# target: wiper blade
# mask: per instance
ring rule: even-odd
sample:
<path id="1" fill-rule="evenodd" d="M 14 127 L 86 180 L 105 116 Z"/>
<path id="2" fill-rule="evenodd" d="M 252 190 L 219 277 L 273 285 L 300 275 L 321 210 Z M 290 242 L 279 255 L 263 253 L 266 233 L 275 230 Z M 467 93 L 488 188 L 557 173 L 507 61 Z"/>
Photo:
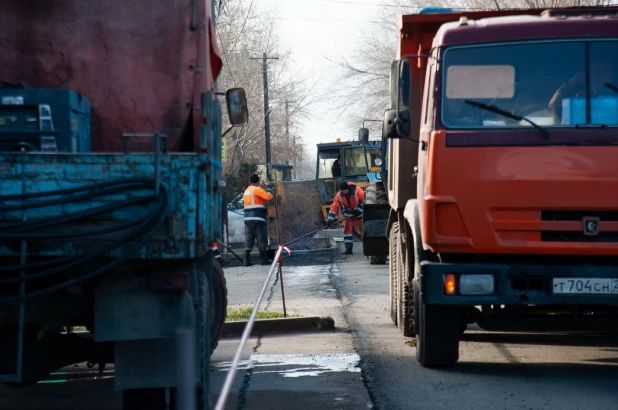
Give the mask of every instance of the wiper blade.
<path id="1" fill-rule="evenodd" d="M 549 131 L 534 122 L 525 117 L 520 116 L 505 110 L 499 108 L 493 105 L 487 104 L 482 103 L 469 100 L 464 100 L 465 103 L 480 109 L 484 109 L 488 111 L 493 112 L 512 119 L 520 121 L 526 121 L 541 132 L 546 138 L 550 137 Z"/>
<path id="2" fill-rule="evenodd" d="M 618 93 L 618 86 L 614 85 L 610 83 L 604 83 L 604 86 L 617 93 Z"/>

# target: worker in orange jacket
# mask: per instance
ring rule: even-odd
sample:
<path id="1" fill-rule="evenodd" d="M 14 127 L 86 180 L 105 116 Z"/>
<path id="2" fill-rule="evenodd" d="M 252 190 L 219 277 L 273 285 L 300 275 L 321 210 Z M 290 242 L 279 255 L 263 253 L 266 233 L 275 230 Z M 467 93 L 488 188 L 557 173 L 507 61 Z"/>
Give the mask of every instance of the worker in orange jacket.
<path id="1" fill-rule="evenodd" d="M 344 221 L 344 239 L 345 251 L 341 254 L 348 255 L 353 254 L 353 232 L 355 225 L 362 235 L 362 221 L 364 197 L 364 193 L 362 189 L 353 184 L 349 184 L 345 182 L 341 182 L 338 192 L 329 210 L 328 217 L 328 223 L 332 224 L 340 210 L 344 217 L 352 217 Z"/>
<path id="2" fill-rule="evenodd" d="M 260 177 L 256 173 L 250 176 L 250 185 L 245 191 L 243 196 L 244 204 L 245 242 L 244 259 L 243 266 L 251 266 L 250 255 L 252 249 L 255 241 L 257 239 L 261 265 L 268 265 L 267 244 L 267 233 L 266 220 L 267 216 L 266 207 L 266 201 L 273 200 L 273 195 L 272 191 L 268 186 L 268 181 L 265 181 L 266 190 L 259 186 Z"/>

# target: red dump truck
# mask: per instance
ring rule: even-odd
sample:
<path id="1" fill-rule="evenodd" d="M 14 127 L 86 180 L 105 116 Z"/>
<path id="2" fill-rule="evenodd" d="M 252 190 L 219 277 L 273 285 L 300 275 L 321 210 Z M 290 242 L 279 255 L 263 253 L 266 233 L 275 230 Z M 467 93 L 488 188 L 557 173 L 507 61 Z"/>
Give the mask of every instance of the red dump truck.
<path id="1" fill-rule="evenodd" d="M 618 324 L 618 134 L 618 7 L 569 9 L 454 12 L 446 10 L 403 16 L 400 21 L 399 59 L 391 65 L 391 107 L 385 113 L 384 138 L 389 138 L 388 169 L 381 173 L 389 200 L 385 238 L 388 236 L 391 316 L 404 336 L 416 336 L 416 358 L 425 367 L 453 366 L 459 359 L 459 341 L 468 324 L 475 323 L 485 330 L 582 330 L 615 329 Z"/>
<path id="2" fill-rule="evenodd" d="M 198 409 L 209 408 L 209 357 L 217 338 L 224 316 L 225 287 L 221 271 L 212 257 L 211 246 L 221 233 L 221 139 L 222 111 L 214 84 L 222 66 L 214 35 L 214 6 L 211 0 L 126 1 L 72 0 L 49 1 L 5 0 L 0 15 L 0 299 L 0 382 L 15 386 L 27 386 L 45 378 L 49 372 L 69 364 L 87 361 L 102 368 L 107 363 L 115 363 L 115 388 L 123 392 L 124 409 L 165 409 L 167 388 L 174 403 L 174 388 L 178 387 L 176 329 L 189 329 L 195 336 L 195 352 L 189 352 L 188 372 L 194 369 L 196 390 Z M 242 88 L 225 92 L 230 123 L 241 126 L 247 120 L 246 99 Z M 72 333 L 75 327 L 84 327 L 88 333 Z"/>

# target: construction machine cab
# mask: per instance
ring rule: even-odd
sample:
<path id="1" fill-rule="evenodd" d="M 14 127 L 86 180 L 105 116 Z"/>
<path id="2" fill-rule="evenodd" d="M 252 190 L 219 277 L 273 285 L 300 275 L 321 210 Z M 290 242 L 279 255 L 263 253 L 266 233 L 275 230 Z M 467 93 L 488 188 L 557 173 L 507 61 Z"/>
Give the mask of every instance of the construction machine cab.
<path id="1" fill-rule="evenodd" d="M 379 142 L 368 142 L 364 144 L 354 141 L 341 142 L 318 144 L 316 175 L 317 184 L 323 205 L 323 212 L 325 216 L 338 191 L 338 187 L 341 181 L 351 182 L 364 189 L 367 184 L 370 166 L 375 166 L 375 158 L 377 158 L 379 147 Z"/>

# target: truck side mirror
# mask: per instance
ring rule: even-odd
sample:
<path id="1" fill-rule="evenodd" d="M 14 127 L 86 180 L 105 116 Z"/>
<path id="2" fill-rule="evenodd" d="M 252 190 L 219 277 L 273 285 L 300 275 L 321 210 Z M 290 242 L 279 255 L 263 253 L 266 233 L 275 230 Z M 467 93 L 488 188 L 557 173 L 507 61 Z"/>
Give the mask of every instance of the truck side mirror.
<path id="1" fill-rule="evenodd" d="M 390 73 L 390 107 L 388 107 L 392 109 L 396 108 L 397 104 L 398 93 L 399 71 L 399 60 L 395 60 L 391 62 Z"/>
<path id="2" fill-rule="evenodd" d="M 384 119 L 383 132 L 383 138 L 407 138 L 411 137 L 412 128 L 411 119 L 411 114 L 410 110 L 402 106 L 399 111 L 399 115 L 397 115 L 397 109 L 392 109 L 386 110 Z"/>
<path id="3" fill-rule="evenodd" d="M 396 109 L 393 108 L 385 111 L 383 126 L 383 138 L 400 138 L 397 134 L 396 127 L 395 128 Z"/>
<path id="4" fill-rule="evenodd" d="M 398 75 L 398 88 L 397 92 L 398 96 L 399 104 L 406 107 L 410 104 L 411 81 L 411 69 L 410 62 L 406 59 L 400 60 L 400 67 Z"/>
<path id="5" fill-rule="evenodd" d="M 412 133 L 411 114 L 410 110 L 406 108 L 402 108 L 399 112 L 397 118 L 395 119 L 396 131 L 399 137 L 404 138 L 410 138 Z"/>
<path id="6" fill-rule="evenodd" d="M 359 131 L 359 142 L 362 144 L 368 144 L 369 140 L 369 130 L 366 128 L 360 128 Z"/>
<path id="7" fill-rule="evenodd" d="M 401 60 L 396 60 L 391 63 L 390 72 L 390 93 L 391 97 L 390 108 L 397 108 L 398 104 L 406 106 L 409 104 L 410 98 L 410 85 L 411 81 L 410 74 L 410 62 L 405 58 Z"/>
<path id="8" fill-rule="evenodd" d="M 240 126 L 245 125 L 248 121 L 248 108 L 245 90 L 242 88 L 231 88 L 226 91 L 226 102 L 228 113 L 230 123 L 234 126 Z"/>

